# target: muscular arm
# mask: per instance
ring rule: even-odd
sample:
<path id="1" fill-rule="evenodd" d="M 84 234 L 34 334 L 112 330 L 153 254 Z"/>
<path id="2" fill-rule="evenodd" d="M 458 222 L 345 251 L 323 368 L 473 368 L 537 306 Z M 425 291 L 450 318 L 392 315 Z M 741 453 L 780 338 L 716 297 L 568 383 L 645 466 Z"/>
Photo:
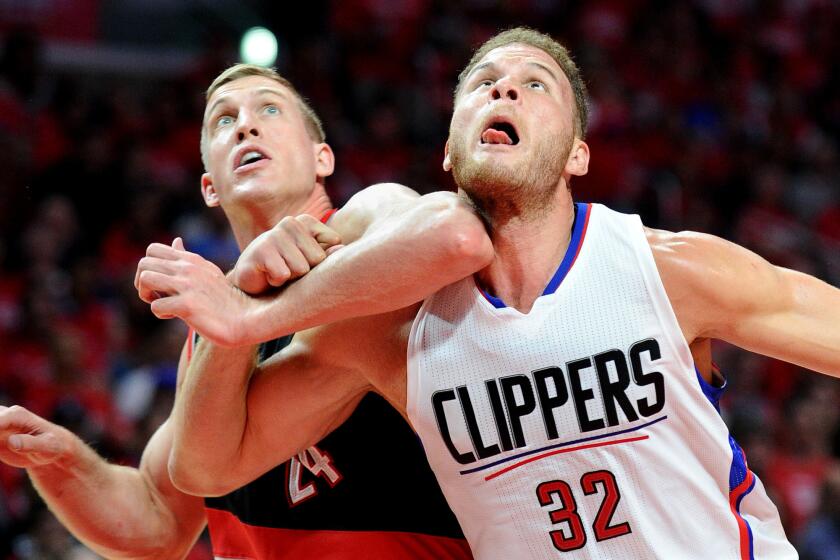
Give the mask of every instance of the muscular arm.
<path id="1" fill-rule="evenodd" d="M 368 189 L 355 197 L 329 222 L 349 245 L 338 251 L 304 277 L 287 287 L 280 297 L 263 301 L 249 322 L 248 335 L 251 340 L 267 340 L 291 331 L 347 318 L 388 312 L 408 306 L 422 300 L 444 286 L 467 276 L 488 265 L 493 258 L 493 248 L 482 222 L 465 201 L 453 193 L 441 192 L 418 197 L 413 191 L 405 189 L 384 197 L 380 195 L 387 186 Z"/>
<path id="2" fill-rule="evenodd" d="M 46 421 L 17 406 L 0 411 L 0 459 L 10 464 L 26 467 L 34 486 L 61 523 L 90 548 L 105 557 L 118 559 L 175 559 L 185 557 L 198 537 L 205 523 L 203 504 L 200 499 L 179 492 L 171 483 L 166 468 L 172 436 L 171 424 L 167 422 L 160 427 L 147 444 L 139 469 L 110 464 L 69 431 Z M 20 447 L 16 451 L 10 448 L 9 437 Z"/>
<path id="3" fill-rule="evenodd" d="M 319 441 L 347 418 L 371 386 L 359 364 L 364 362 L 375 368 L 379 363 L 381 334 L 390 322 L 380 316 L 375 318 L 352 320 L 316 328 L 297 334 L 290 345 L 255 368 L 253 350 L 225 349 L 204 341 L 199 343 L 192 361 L 198 374 L 191 371 L 173 413 L 177 434 L 170 460 L 170 473 L 175 484 L 184 491 L 202 495 L 223 494 L 250 481 L 291 457 L 299 451 Z M 230 380 L 244 380 L 233 385 Z"/>
<path id="4" fill-rule="evenodd" d="M 259 307 L 248 313 L 225 344 L 244 344 L 267 340 L 319 323 L 397 309 L 420 300 L 444 286 L 485 266 L 492 257 L 492 247 L 482 224 L 466 203 L 450 192 L 422 196 L 402 187 L 381 184 L 359 194 L 329 222 L 347 245 L 275 297 L 256 300 Z M 323 341 L 323 335 L 298 336 L 278 366 L 288 374 L 251 375 L 255 364 L 256 347 L 223 348 L 206 340 L 199 345 L 173 414 L 177 433 L 169 470 L 177 486 L 187 492 L 205 495 L 219 494 L 279 463 L 310 443 L 314 443 L 348 416 L 366 389 L 360 377 L 342 371 L 342 361 L 329 362 L 328 357 L 339 353 L 329 344 L 314 354 L 311 340 Z M 262 445 L 253 446 L 262 456 L 255 466 L 243 441 L 265 425 L 283 436 L 266 454 Z M 297 414 L 324 405 L 324 415 Z M 250 414 L 268 412 L 266 421 Z M 240 471 L 230 473 L 231 465 L 244 465 Z M 264 383 L 271 386 L 271 390 L 255 389 Z M 252 406 L 256 398 L 266 405 Z M 299 421 L 308 422 L 303 430 Z M 246 441 L 261 441 L 257 436 Z M 286 420 L 301 417 L 293 423 Z"/>
<path id="5" fill-rule="evenodd" d="M 651 230 L 648 236 L 659 271 L 685 337 L 690 342 L 697 338 L 718 338 L 750 350 L 800 365 L 813 370 L 840 377 L 840 290 L 806 274 L 772 265 L 757 255 L 737 245 L 712 236 L 695 233 L 671 233 Z"/>
<path id="6" fill-rule="evenodd" d="M 278 293 L 259 298 L 251 298 L 226 284 L 220 271 L 196 255 L 175 248 L 156 245 L 149 247 L 156 257 L 142 261 L 137 275 L 140 294 L 158 292 L 168 295 L 152 302 L 152 311 L 160 318 L 180 317 L 207 339 L 224 346 L 242 346 L 262 342 L 317 325 L 358 316 L 388 312 L 420 301 L 437 290 L 486 266 L 493 257 L 493 249 L 482 222 L 466 202 L 453 193 L 439 192 L 420 197 L 409 189 L 396 185 L 376 185 L 359 193 L 329 221 L 329 226 L 338 232 L 345 246 L 316 266 L 307 274 Z M 241 261 L 231 277 L 240 276 Z M 141 270 L 150 262 L 157 270 Z"/>

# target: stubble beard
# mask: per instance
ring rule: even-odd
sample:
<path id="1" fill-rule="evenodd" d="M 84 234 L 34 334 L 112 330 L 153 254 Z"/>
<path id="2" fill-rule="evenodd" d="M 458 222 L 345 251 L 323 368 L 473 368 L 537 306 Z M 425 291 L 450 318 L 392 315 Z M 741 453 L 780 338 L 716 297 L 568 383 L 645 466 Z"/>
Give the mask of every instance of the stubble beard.
<path id="1" fill-rule="evenodd" d="M 543 217 L 550 209 L 571 149 L 573 136 L 558 134 L 546 138 L 538 144 L 533 156 L 510 165 L 489 159 L 479 162 L 469 159 L 463 138 L 453 140 L 450 145 L 450 157 L 455 184 L 468 195 L 477 209 L 491 225 L 500 225 L 515 217 L 530 219 Z"/>

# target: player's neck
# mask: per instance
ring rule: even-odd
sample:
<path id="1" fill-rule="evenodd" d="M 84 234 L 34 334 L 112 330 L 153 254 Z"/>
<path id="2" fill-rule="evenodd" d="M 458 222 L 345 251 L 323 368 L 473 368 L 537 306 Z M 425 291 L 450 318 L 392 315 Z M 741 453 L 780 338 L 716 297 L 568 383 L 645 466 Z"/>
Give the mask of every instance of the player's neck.
<path id="1" fill-rule="evenodd" d="M 238 247 L 242 250 L 246 247 L 259 235 L 272 228 L 284 218 L 288 216 L 297 216 L 303 214 L 307 214 L 320 219 L 333 207 L 322 183 L 318 183 L 305 199 L 281 201 L 276 204 L 260 204 L 233 215 L 229 212 L 228 216 Z"/>
<path id="2" fill-rule="evenodd" d="M 573 202 L 569 191 L 564 188 L 547 211 L 537 216 L 514 217 L 497 226 L 490 226 L 490 235 L 496 256 L 489 266 L 477 273 L 476 278 L 481 287 L 504 301 L 507 305 L 525 313 L 529 312 L 537 298 L 541 295 L 567 250 L 575 217 Z"/>

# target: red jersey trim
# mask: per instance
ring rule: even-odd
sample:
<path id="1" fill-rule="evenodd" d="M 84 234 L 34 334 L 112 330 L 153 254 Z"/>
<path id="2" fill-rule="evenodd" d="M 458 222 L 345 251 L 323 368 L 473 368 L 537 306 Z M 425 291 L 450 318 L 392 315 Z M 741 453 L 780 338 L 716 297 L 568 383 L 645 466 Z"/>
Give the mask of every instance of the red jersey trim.
<path id="1" fill-rule="evenodd" d="M 195 330 L 191 327 L 189 327 L 187 337 L 187 351 L 186 360 L 188 365 L 193 355 L 196 341 L 196 334 Z"/>
<path id="2" fill-rule="evenodd" d="M 410 558 L 420 560 L 470 560 L 472 556 L 465 540 L 461 539 L 404 532 L 378 531 L 352 531 L 285 529 L 261 527 L 244 524 L 230 512 L 205 507 L 215 557 L 248 560 L 284 560 L 304 558 L 312 558 L 338 560 L 356 560 L 362 558 L 369 560 L 391 560 L 397 558 Z"/>
<path id="3" fill-rule="evenodd" d="M 337 208 L 334 208 L 329 210 L 319 219 L 322 223 L 326 224 L 331 217 L 337 212 Z"/>

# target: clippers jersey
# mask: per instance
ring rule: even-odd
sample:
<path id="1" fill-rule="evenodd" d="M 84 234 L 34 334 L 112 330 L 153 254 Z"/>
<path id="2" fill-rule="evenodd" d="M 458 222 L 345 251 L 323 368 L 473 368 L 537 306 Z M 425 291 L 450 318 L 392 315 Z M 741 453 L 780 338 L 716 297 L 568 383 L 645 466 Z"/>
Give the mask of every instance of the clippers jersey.
<path id="1" fill-rule="evenodd" d="M 455 518 L 446 503 L 430 470 L 417 437 L 402 417 L 378 395 L 368 394 L 347 421 L 317 444 L 226 496 L 205 499 L 206 512 L 214 556 L 218 560 L 356 559 L 385 560 L 401 559 L 448 560 L 468 560 L 472 557 Z M 288 345 L 292 337 L 288 336 L 260 345 L 260 360 L 265 359 Z"/>
<path id="2" fill-rule="evenodd" d="M 561 265 L 529 313 L 523 314 L 479 290 L 472 276 L 443 289 L 425 301 L 413 325 L 408 346 L 407 412 L 426 449 L 427 457 L 477 559 L 707 559 L 796 558 L 796 552 L 787 541 L 776 510 L 718 413 L 717 402 L 722 389 L 710 386 L 699 376 L 662 284 L 640 220 L 599 205 L 577 204 L 571 242 Z"/>

